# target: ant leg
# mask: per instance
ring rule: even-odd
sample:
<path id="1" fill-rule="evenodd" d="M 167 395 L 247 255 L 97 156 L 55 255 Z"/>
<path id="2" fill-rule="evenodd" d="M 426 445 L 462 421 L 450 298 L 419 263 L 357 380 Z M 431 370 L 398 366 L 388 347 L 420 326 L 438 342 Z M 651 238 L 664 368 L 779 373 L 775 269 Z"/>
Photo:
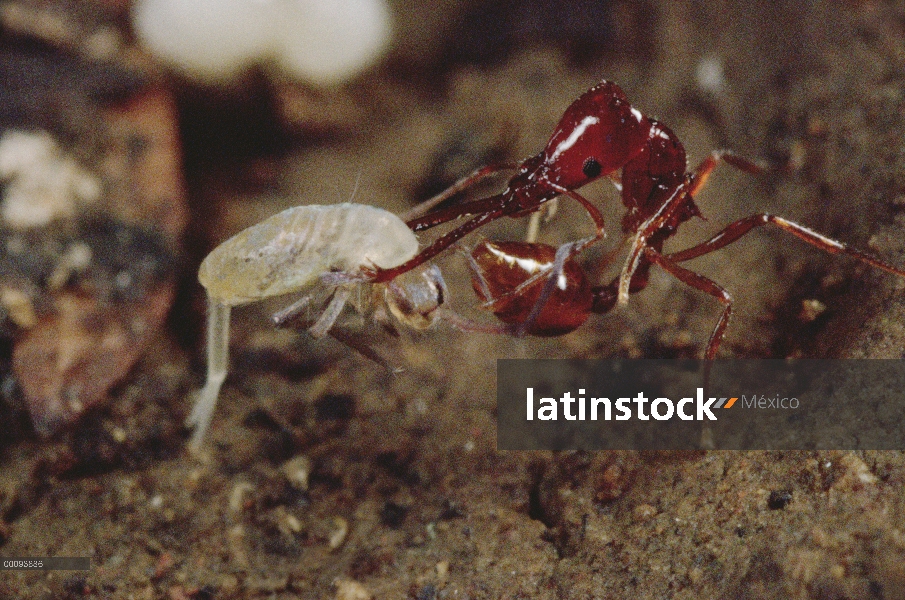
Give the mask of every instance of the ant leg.
<path id="1" fill-rule="evenodd" d="M 724 162 L 742 171 L 752 174 L 760 174 L 763 170 L 761 167 L 754 163 L 736 155 L 729 150 L 719 150 L 712 153 L 694 170 L 688 192 L 693 197 L 704 186 L 713 170 L 722 162 Z"/>
<path id="2" fill-rule="evenodd" d="M 680 266 L 668 257 L 661 254 L 652 248 L 646 247 L 644 253 L 645 257 L 653 263 L 659 266 L 682 282 L 714 297 L 724 306 L 723 311 L 710 337 L 704 357 L 705 360 L 710 361 L 714 359 L 723 338 L 732 313 L 732 297 L 726 290 L 711 280 L 699 274 Z"/>
<path id="3" fill-rule="evenodd" d="M 205 385 L 196 395 L 192 410 L 186 421 L 186 425 L 195 427 L 189 447 L 196 452 L 200 447 L 209 425 L 216 405 L 219 393 L 228 371 L 228 351 L 230 316 L 231 307 L 208 295 L 207 352 L 207 372 Z"/>
<path id="4" fill-rule="evenodd" d="M 617 303 L 621 306 L 626 305 L 629 298 L 631 282 L 634 274 L 641 263 L 641 259 L 647 246 L 647 236 L 639 233 L 636 237 L 622 270 L 618 279 Z"/>
<path id="5" fill-rule="evenodd" d="M 375 283 L 384 283 L 423 264 L 469 233 L 485 224 L 503 216 L 503 209 L 496 209 L 479 215 L 443 235 L 426 248 L 420 251 L 416 256 L 402 264 L 389 269 L 362 269 L 370 282 Z"/>
<path id="6" fill-rule="evenodd" d="M 557 198 L 553 198 L 545 203 L 544 206 L 546 210 L 546 214 L 544 218 L 544 222 L 548 222 L 554 218 L 558 211 L 559 204 L 559 200 L 557 196 Z"/>
<path id="7" fill-rule="evenodd" d="M 282 327 L 290 320 L 294 319 L 296 317 L 305 309 L 310 305 L 311 299 L 311 295 L 307 295 L 287 307 L 280 310 L 272 315 L 271 316 L 271 320 L 276 327 Z"/>
<path id="8" fill-rule="evenodd" d="M 421 217 L 406 221 L 406 223 L 412 231 L 417 232 L 437 226 L 459 218 L 471 215 L 479 215 L 502 210 L 505 200 L 502 194 L 472 201 L 438 210 Z"/>
<path id="9" fill-rule="evenodd" d="M 567 195 L 582 204 L 590 217 L 594 222 L 596 229 L 594 238 L 587 238 L 578 242 L 579 246 L 576 251 L 580 251 L 592 243 L 605 237 L 605 221 L 601 212 L 589 201 L 577 192 L 556 186 L 555 189 L 562 194 Z"/>
<path id="10" fill-rule="evenodd" d="M 642 223 L 638 229 L 619 277 L 617 299 L 618 305 L 624 305 L 628 302 L 633 275 L 641 263 L 641 258 L 648 246 L 648 239 L 663 226 L 687 197 L 687 188 L 691 183 L 691 176 L 687 175 L 682 184 L 678 185 L 671 195 L 658 210 L 655 214 Z"/>
<path id="11" fill-rule="evenodd" d="M 351 289 L 348 287 L 340 287 L 336 291 L 333 297 L 317 320 L 308 330 L 312 337 L 318 339 L 327 334 L 335 322 L 345 305 L 351 294 Z"/>
<path id="12" fill-rule="evenodd" d="M 542 217 L 540 209 L 530 215 L 528 224 L 524 240 L 527 243 L 535 243 L 538 236 Z"/>
<path id="13" fill-rule="evenodd" d="M 542 208 L 531 214 L 524 241 L 528 243 L 536 243 L 539 232 L 540 226 L 542 222 L 546 223 L 553 219 L 558 209 L 558 198 L 553 198 L 542 205 Z"/>
<path id="14" fill-rule="evenodd" d="M 843 243 L 827 237 L 804 226 L 774 215 L 762 213 L 743 218 L 729 225 L 709 240 L 685 250 L 668 255 L 669 260 L 677 263 L 690 260 L 722 248 L 734 242 L 755 228 L 771 224 L 826 252 L 833 254 L 846 254 L 872 266 L 896 275 L 905 277 L 905 269 L 893 266 L 871 255 L 849 247 Z"/>
<path id="15" fill-rule="evenodd" d="M 520 166 L 515 163 L 500 163 L 502 164 L 490 165 L 479 168 L 467 176 L 457 181 L 445 190 L 425 201 L 417 205 L 399 217 L 404 221 L 408 221 L 416 219 L 424 215 L 436 206 L 489 176 L 504 170 L 511 170 L 516 169 Z"/>

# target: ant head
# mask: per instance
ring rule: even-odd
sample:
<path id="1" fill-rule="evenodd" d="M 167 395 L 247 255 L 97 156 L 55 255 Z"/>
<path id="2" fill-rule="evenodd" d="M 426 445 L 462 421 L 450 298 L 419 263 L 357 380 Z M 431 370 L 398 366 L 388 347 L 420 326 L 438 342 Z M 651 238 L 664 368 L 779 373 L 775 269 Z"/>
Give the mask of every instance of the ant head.
<path id="1" fill-rule="evenodd" d="M 643 148 L 651 126 L 649 120 L 629 103 L 623 91 L 615 83 L 604 81 L 589 90 L 569 106 L 540 156 L 543 162 L 544 179 L 554 184 L 570 189 L 574 189 L 619 169 Z"/>
<path id="2" fill-rule="evenodd" d="M 405 272 L 386 284 L 384 296 L 391 313 L 401 322 L 414 329 L 421 330 L 426 329 L 432 325 L 437 317 L 437 309 L 443 305 L 448 294 L 445 282 L 439 269 L 435 264 L 428 267 Z"/>

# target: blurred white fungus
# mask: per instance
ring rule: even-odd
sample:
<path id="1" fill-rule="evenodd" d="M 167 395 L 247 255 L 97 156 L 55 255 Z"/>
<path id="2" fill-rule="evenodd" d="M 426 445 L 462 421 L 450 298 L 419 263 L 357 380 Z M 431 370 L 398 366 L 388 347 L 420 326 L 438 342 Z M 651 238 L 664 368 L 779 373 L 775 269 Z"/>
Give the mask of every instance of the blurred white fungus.
<path id="1" fill-rule="evenodd" d="M 723 62 L 719 56 L 713 55 L 708 55 L 701 58 L 697 65 L 695 74 L 697 83 L 702 91 L 714 94 L 721 94 L 727 88 Z"/>
<path id="2" fill-rule="evenodd" d="M 63 153 L 51 135 L 44 131 L 28 132 L 14 129 L 5 131 L 0 139 L 0 182 L 6 183 L 0 206 L 0 217 L 4 225 L 14 228 L 42 227 L 55 219 L 69 218 L 75 215 L 79 204 L 93 202 L 100 197 L 102 189 L 99 180 L 85 170 L 70 156 Z"/>
<path id="3" fill-rule="evenodd" d="M 195 78 L 208 81 L 221 81 L 233 78 L 255 63 L 273 61 L 290 76 L 319 85 L 338 84 L 354 76 L 374 62 L 388 46 L 391 30 L 390 12 L 385 0 L 136 0 L 133 9 L 132 20 L 138 38 L 151 52 Z"/>

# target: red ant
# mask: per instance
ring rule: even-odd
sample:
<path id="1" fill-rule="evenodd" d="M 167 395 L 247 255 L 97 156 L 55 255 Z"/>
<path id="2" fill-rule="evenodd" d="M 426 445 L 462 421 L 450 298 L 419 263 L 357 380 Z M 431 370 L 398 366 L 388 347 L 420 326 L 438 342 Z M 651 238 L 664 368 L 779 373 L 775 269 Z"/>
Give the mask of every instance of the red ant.
<path id="1" fill-rule="evenodd" d="M 880 269 L 905 277 L 905 271 L 781 217 L 760 213 L 733 222 L 709 240 L 680 252 L 663 254 L 663 246 L 682 223 L 701 214 L 693 199 L 721 160 L 748 173 L 759 173 L 761 168 L 728 152 L 714 152 L 693 171 L 688 173 L 685 149 L 671 129 L 631 107 L 624 92 L 614 83 L 605 80 L 584 93 L 568 107 L 543 151 L 519 164 L 490 165 L 476 171 L 417 208 L 406 224 L 416 232 L 473 214 L 469 220 L 444 235 L 407 262 L 390 269 L 375 269 L 370 273 L 374 281 L 385 282 L 424 263 L 472 231 L 503 216 L 519 217 L 528 215 L 556 196 L 566 195 L 581 203 L 596 225 L 596 236 L 565 245 L 556 250 L 546 284 L 538 290 L 530 276 L 512 279 L 502 267 L 482 266 L 484 285 L 476 284 L 479 294 L 496 306 L 513 305 L 496 313 L 506 322 L 519 325 L 512 330 L 518 334 L 556 335 L 574 330 L 575 313 L 605 313 L 647 285 L 650 265 L 658 265 L 679 280 L 718 299 L 724 310 L 712 333 L 704 357 L 709 360 L 715 357 L 732 312 L 732 296 L 715 282 L 678 264 L 730 245 L 756 227 L 771 224 L 826 252 L 847 254 Z M 622 231 L 634 235 L 624 269 L 609 285 L 592 289 L 589 309 L 584 291 L 577 295 L 581 298 L 558 318 L 546 305 L 561 306 L 560 295 L 554 289 L 561 274 L 568 282 L 575 281 L 577 265 L 572 265 L 571 257 L 604 234 L 604 220 L 599 210 L 575 190 L 604 176 L 621 183 L 623 203 L 628 211 L 622 219 Z M 493 173 L 516 167 L 517 171 L 501 194 L 422 214 Z M 509 245 L 507 252 L 549 255 L 550 247 Z"/>

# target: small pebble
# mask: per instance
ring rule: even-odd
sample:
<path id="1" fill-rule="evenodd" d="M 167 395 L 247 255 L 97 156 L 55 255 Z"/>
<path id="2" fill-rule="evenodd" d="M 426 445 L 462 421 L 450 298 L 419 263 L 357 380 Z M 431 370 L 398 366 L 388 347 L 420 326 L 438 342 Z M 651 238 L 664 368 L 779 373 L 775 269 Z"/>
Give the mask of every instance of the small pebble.
<path id="1" fill-rule="evenodd" d="M 339 579 L 334 582 L 334 586 L 338 589 L 335 596 L 336 600 L 369 600 L 373 598 L 373 594 L 359 582 L 352 580 Z"/>
<path id="2" fill-rule="evenodd" d="M 799 315 L 800 320 L 807 323 L 812 322 L 825 312 L 827 308 L 825 304 L 818 300 L 814 299 L 807 299 L 802 301 L 802 309 Z"/>
<path id="3" fill-rule="evenodd" d="M 309 486 L 309 478 L 312 468 L 311 460 L 307 456 L 299 455 L 281 464 L 280 470 L 294 488 L 303 491 L 307 491 Z"/>
<path id="4" fill-rule="evenodd" d="M 349 525 L 346 519 L 337 516 L 332 519 L 335 527 L 331 532 L 329 536 L 328 545 L 331 550 L 337 550 L 345 541 L 349 531 Z"/>
<path id="5" fill-rule="evenodd" d="M 236 513 L 240 512 L 244 507 L 245 498 L 247 494 L 255 489 L 253 485 L 247 482 L 239 482 L 233 486 L 229 498 L 229 508 L 231 512 Z"/>
<path id="6" fill-rule="evenodd" d="M 32 300 L 27 294 L 13 287 L 2 287 L 0 290 L 0 309 L 4 310 L 12 321 L 18 326 L 24 329 L 30 328 L 36 325 L 38 320 Z"/>
<path id="7" fill-rule="evenodd" d="M 776 490 L 771 491 L 768 499 L 767 506 L 770 510 L 777 510 L 784 509 L 791 501 L 793 497 L 793 494 L 791 490 Z"/>
<path id="8" fill-rule="evenodd" d="M 435 565 L 439 584 L 443 585 L 445 584 L 449 574 L 449 568 L 450 564 L 449 561 L 440 561 Z"/>
<path id="9" fill-rule="evenodd" d="M 632 513 L 633 517 L 636 522 L 644 522 L 648 521 L 656 515 L 658 511 L 654 506 L 645 503 L 635 506 Z"/>

